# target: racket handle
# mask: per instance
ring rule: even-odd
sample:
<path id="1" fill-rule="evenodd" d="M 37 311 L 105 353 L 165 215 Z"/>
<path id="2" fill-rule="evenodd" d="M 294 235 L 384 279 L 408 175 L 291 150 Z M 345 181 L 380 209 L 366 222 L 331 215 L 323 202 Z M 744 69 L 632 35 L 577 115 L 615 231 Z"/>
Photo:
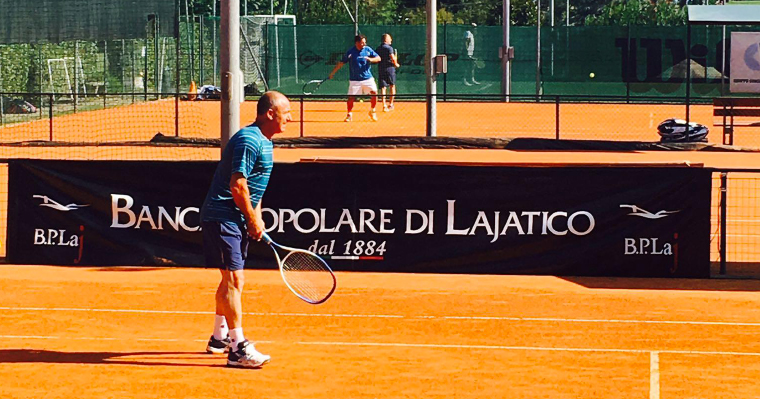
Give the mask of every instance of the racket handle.
<path id="1" fill-rule="evenodd" d="M 263 232 L 262 235 L 261 239 L 267 244 L 272 244 L 273 242 L 272 240 L 266 232 Z"/>

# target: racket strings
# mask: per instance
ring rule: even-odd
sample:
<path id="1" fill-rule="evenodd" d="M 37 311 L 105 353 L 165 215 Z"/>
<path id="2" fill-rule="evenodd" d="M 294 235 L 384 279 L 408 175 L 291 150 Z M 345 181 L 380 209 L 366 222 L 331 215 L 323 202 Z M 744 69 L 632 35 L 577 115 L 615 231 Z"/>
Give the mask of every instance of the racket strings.
<path id="1" fill-rule="evenodd" d="M 308 299 L 314 302 L 321 301 L 332 292 L 335 282 L 332 274 L 327 265 L 320 258 L 305 252 L 291 252 L 282 261 L 282 268 L 284 276 L 293 290 Z"/>

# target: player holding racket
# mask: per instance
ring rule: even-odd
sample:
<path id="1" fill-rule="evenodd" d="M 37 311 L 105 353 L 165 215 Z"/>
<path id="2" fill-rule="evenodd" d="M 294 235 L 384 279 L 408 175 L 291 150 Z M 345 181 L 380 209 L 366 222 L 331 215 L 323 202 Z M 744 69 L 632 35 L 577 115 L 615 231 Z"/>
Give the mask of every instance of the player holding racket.
<path id="1" fill-rule="evenodd" d="M 396 92 L 396 69 L 400 66 L 395 52 L 392 46 L 392 36 L 387 33 L 382 35 L 381 44 L 378 48 L 377 53 L 381 56 L 381 61 L 379 65 L 379 82 L 380 92 L 383 104 L 383 111 L 388 112 L 394 110 L 394 100 Z M 390 92 L 389 100 L 386 105 L 386 87 Z"/>
<path id="2" fill-rule="evenodd" d="M 348 50 L 329 75 L 329 79 L 332 79 L 336 72 L 345 64 L 349 63 L 349 84 L 347 106 L 347 115 L 344 121 L 349 123 L 352 119 L 352 113 L 355 96 L 371 94 L 371 109 L 369 113 L 370 120 L 377 121 L 376 109 L 377 99 L 377 86 L 371 73 L 371 63 L 379 63 L 381 60 L 380 56 L 371 48 L 367 45 L 366 36 L 360 34 L 355 37 L 355 45 Z"/>
<path id="3" fill-rule="evenodd" d="M 216 311 L 214 331 L 207 345 L 207 353 L 228 353 L 227 365 L 233 367 L 256 368 L 270 362 L 270 356 L 259 353 L 244 336 L 242 324 L 242 303 L 241 299 L 244 283 L 244 263 L 247 252 L 249 239 L 261 240 L 265 228 L 261 213 L 261 199 L 267 186 L 273 164 L 271 139 L 274 135 L 284 131 L 287 123 L 292 120 L 289 100 L 279 92 L 270 91 L 263 94 L 257 103 L 257 116 L 255 122 L 233 135 L 223 152 L 201 211 L 204 248 L 207 266 L 221 269 L 221 281 L 216 292 Z"/>
<path id="4" fill-rule="evenodd" d="M 477 25 L 476 23 L 471 23 L 472 27 L 465 32 L 464 37 L 464 47 L 465 59 L 467 62 L 467 70 L 464 77 L 464 84 L 467 86 L 478 85 L 481 83 L 475 80 L 475 72 L 477 59 L 474 57 L 475 47 L 475 36 Z M 468 82 L 468 77 L 472 80 Z"/>

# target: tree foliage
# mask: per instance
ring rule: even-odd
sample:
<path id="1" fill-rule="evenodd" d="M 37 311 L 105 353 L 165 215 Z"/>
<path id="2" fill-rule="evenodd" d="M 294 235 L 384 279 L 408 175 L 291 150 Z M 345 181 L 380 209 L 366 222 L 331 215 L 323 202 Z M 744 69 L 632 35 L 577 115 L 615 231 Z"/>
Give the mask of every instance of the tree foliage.
<path id="1" fill-rule="evenodd" d="M 613 2 L 605 6 L 598 14 L 587 17 L 585 21 L 586 25 L 620 25 L 624 26 L 629 25 L 651 25 L 662 26 L 685 25 L 687 22 L 686 8 L 682 7 L 677 3 L 666 0 L 614 0 Z"/>
<path id="2" fill-rule="evenodd" d="M 683 25 L 686 20 L 686 12 L 680 1 L 660 0 L 569 0 L 555 0 L 555 25 L 564 25 L 567 19 L 569 3 L 570 25 Z M 354 14 L 355 0 L 241 0 L 241 12 L 247 8 L 249 14 L 270 14 L 272 6 L 277 14 L 295 14 L 300 24 L 353 24 L 350 14 Z M 426 24 L 425 0 L 359 0 L 359 24 Z M 437 19 L 439 23 L 458 24 L 501 25 L 503 0 L 438 0 Z M 513 26 L 529 26 L 537 24 L 537 0 L 511 0 L 511 22 Z M 213 13 L 215 1 L 218 16 L 220 0 L 180 0 L 181 14 L 208 15 Z M 550 0 L 541 0 L 541 24 L 550 25 Z"/>

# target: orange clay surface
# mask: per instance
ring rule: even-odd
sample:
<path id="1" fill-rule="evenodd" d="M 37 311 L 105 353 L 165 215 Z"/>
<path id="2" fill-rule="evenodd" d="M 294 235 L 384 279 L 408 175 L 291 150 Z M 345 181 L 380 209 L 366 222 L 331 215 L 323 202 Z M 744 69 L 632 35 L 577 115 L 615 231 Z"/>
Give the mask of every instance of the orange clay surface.
<path id="1" fill-rule="evenodd" d="M 246 271 L 246 291 L 243 297 L 245 334 L 259 350 L 272 356 L 272 362 L 259 370 L 226 369 L 224 356 L 203 353 L 212 326 L 214 290 L 220 274 L 211 269 L 113 268 L 70 268 L 4 265 L 0 269 L 0 398 L 309 398 L 314 399 L 369 398 L 752 398 L 760 396 L 760 309 L 760 280 L 681 280 L 349 273 L 338 272 L 338 290 L 326 304 L 315 306 L 299 301 L 287 289 L 276 271 Z"/>
<path id="2" fill-rule="evenodd" d="M 179 106 L 179 133 L 175 127 L 175 103 L 173 98 L 53 117 L 53 140 L 75 142 L 147 141 L 159 132 L 169 136 L 219 138 L 220 118 L 220 101 L 180 101 Z M 556 111 L 554 103 L 439 102 L 437 106 L 437 132 L 439 136 L 478 137 L 523 137 L 556 138 Z M 369 101 L 356 102 L 352 123 L 343 122 L 346 110 L 345 102 L 295 102 L 291 104 L 295 123 L 283 137 L 350 136 L 425 136 L 426 105 L 420 102 L 398 102 L 394 112 L 383 113 L 381 104 L 377 106 L 379 122 L 371 122 L 367 114 L 370 108 Z M 685 105 L 637 104 L 583 104 L 560 104 L 559 130 L 561 139 L 577 139 L 631 141 L 658 141 L 657 126 L 662 120 L 673 117 L 685 118 Z M 0 140 L 7 142 L 38 140 L 50 140 L 50 119 L 42 119 L 29 122 L 6 125 L 0 129 Z M 715 126 L 712 105 L 692 105 L 690 120 L 707 125 L 711 132 L 708 137 L 712 143 L 722 143 L 722 126 Z M 735 134 L 734 145 L 760 147 L 759 127 L 738 127 Z M 241 104 L 241 120 L 244 124 L 254 120 L 256 101 L 249 101 Z"/>

